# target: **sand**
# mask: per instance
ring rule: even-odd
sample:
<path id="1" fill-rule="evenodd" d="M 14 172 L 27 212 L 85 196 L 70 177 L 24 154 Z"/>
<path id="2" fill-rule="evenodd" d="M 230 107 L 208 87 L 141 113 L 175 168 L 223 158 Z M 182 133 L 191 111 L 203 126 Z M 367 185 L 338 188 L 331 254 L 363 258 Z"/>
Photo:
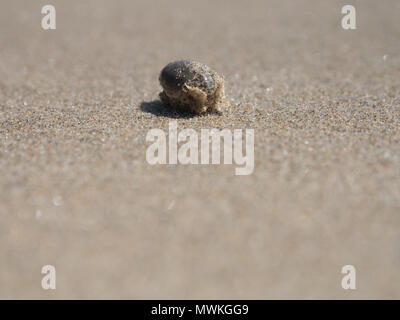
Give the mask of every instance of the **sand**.
<path id="1" fill-rule="evenodd" d="M 41 30 L 41 1 L 2 0 L 0 8 L 0 298 L 77 299 L 118 298 L 153 299 L 196 298 L 311 299 L 400 298 L 400 1 L 351 1 L 357 10 L 357 30 L 342 30 L 341 23 L 343 1 L 210 1 L 51 1 L 57 11 L 57 30 Z M 146 160 L 146 134 L 151 127 L 167 130 L 169 121 L 176 119 L 180 128 L 255 129 L 255 167 L 252 176 L 236 176 L 232 165 L 180 165 L 150 166 Z M 188 117 L 169 112 L 158 100 L 160 71 L 168 62 L 179 59 L 194 59 L 208 65 L 225 76 L 225 90 L 232 107 L 221 116 Z M 341 267 L 349 264 L 357 268 L 357 290 L 344 290 L 341 286 Z M 42 290 L 43 265 L 55 265 L 57 274 L 57 290 Z"/>

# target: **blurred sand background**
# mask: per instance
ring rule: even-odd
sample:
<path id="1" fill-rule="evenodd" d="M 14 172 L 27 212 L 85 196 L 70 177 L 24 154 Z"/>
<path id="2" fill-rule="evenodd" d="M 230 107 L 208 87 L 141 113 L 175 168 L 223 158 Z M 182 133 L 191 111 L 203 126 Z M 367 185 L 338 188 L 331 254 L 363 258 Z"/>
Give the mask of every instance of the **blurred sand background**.
<path id="1" fill-rule="evenodd" d="M 400 1 L 265 1 L 210 1 L 20 1 L 2 0 L 0 4 L 0 298 L 158 298 L 162 299 L 183 298 L 305 298 L 400 298 Z M 255 128 L 255 170 L 251 176 L 234 176 L 234 166 L 150 166 L 145 159 L 147 131 L 152 128 L 168 129 L 168 123 L 175 115 L 167 112 L 156 103 L 141 105 L 158 99 L 158 73 L 166 63 L 183 58 L 191 58 L 203 62 L 225 75 L 227 94 L 233 106 L 221 117 L 214 115 L 177 119 L 179 128 Z M 57 9 L 57 30 L 41 30 L 41 6 L 52 3 Z M 357 268 L 357 290 L 344 291 L 341 287 L 341 267 L 349 263 Z M 341 7 L 351 2 L 357 9 L 357 30 L 341 29 Z M 57 269 L 57 290 L 44 291 L 41 287 L 41 268 L 49 263 Z"/>

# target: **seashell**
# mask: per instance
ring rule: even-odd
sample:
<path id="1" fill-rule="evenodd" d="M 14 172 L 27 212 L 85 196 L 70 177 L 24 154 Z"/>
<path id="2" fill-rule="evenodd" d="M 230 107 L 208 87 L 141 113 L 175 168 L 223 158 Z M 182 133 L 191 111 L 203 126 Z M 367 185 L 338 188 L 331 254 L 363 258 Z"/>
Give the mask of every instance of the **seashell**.
<path id="1" fill-rule="evenodd" d="M 220 107 L 223 105 L 229 105 L 225 97 L 224 86 L 224 78 L 206 65 L 190 60 L 180 60 L 169 63 L 165 66 L 160 73 L 159 80 L 163 90 L 159 95 L 161 100 L 177 110 L 199 114 L 207 112 L 211 112 L 220 113 Z"/>

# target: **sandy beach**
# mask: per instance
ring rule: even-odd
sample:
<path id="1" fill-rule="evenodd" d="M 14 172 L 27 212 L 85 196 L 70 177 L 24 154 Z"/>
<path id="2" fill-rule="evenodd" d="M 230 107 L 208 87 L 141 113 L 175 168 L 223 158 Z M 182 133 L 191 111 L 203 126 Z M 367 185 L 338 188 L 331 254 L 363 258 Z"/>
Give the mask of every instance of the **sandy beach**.
<path id="1" fill-rule="evenodd" d="M 384 299 L 400 299 L 400 0 L 350 1 L 357 11 L 357 30 L 344 30 L 341 25 L 343 1 L 284 0 L 166 1 L 51 1 L 57 11 L 57 30 L 42 30 L 41 25 L 43 1 L 22 1 L 2 0 L 0 6 L 0 299 L 11 299 Z M 254 172 L 246 176 L 235 175 L 235 165 L 150 165 L 146 160 L 146 133 L 155 127 L 166 131 L 174 119 L 180 128 L 255 129 Z M 172 112 L 159 101 L 159 72 L 167 63 L 179 59 L 193 59 L 206 64 L 224 75 L 226 93 L 231 105 L 222 115 L 210 114 L 192 117 Z M 341 267 L 352 264 L 357 270 L 357 290 L 343 290 Z M 57 290 L 44 290 L 41 286 L 43 265 L 54 265 L 57 273 Z"/>

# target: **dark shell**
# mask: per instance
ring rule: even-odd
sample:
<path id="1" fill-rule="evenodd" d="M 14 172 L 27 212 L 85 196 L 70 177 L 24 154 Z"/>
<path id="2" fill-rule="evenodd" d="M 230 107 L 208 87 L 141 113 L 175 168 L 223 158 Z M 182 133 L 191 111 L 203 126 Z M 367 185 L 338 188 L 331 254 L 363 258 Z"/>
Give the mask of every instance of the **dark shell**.
<path id="1" fill-rule="evenodd" d="M 192 60 L 180 60 L 169 63 L 165 66 L 160 73 L 159 80 L 163 90 L 160 94 L 160 99 L 174 108 L 197 113 L 201 113 L 209 110 L 217 111 L 219 106 L 226 102 L 224 94 L 224 79 L 213 70 L 207 66 Z"/>
<path id="2" fill-rule="evenodd" d="M 178 61 L 172 62 L 165 66 L 161 72 L 159 80 L 163 88 L 169 91 L 180 91 L 185 84 L 190 86 L 199 88 L 208 92 L 206 93 L 212 94 L 215 89 L 215 83 L 212 72 L 210 68 L 204 65 L 200 65 L 190 60 L 180 60 Z"/>

